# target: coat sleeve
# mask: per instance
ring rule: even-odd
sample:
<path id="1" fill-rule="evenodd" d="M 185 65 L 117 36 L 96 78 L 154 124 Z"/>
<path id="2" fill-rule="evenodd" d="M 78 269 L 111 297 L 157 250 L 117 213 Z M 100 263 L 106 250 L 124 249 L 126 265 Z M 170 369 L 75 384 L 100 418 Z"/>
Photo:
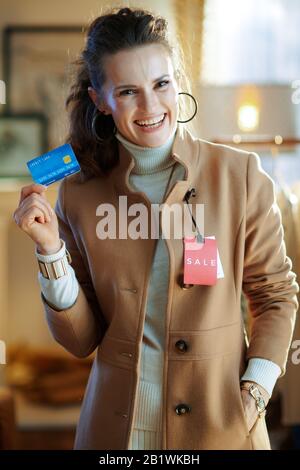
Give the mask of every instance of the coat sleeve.
<path id="1" fill-rule="evenodd" d="M 292 339 L 298 306 L 297 295 L 299 287 L 296 281 L 296 275 L 292 270 L 292 262 L 286 253 L 281 213 L 276 199 L 274 182 L 267 173 L 263 170 L 259 156 L 255 153 L 250 153 L 248 158 L 246 224 L 243 281 L 243 291 L 247 298 L 251 317 L 250 339 L 246 359 L 257 357 L 272 361 L 281 367 L 280 377 L 285 374 L 288 354 Z"/>
<path id="2" fill-rule="evenodd" d="M 65 241 L 68 250 L 72 258 L 71 264 L 75 272 L 79 285 L 78 295 L 76 301 L 69 307 L 65 309 L 59 309 L 48 301 L 41 291 L 41 297 L 45 312 L 48 325 L 51 332 L 55 340 L 71 353 L 77 357 L 86 357 L 93 352 L 100 343 L 104 335 L 107 326 L 97 299 L 89 273 L 85 266 L 71 229 L 68 223 L 65 207 L 65 190 L 66 178 L 59 184 L 58 197 L 55 206 L 55 210 L 58 220 L 60 237 Z"/>

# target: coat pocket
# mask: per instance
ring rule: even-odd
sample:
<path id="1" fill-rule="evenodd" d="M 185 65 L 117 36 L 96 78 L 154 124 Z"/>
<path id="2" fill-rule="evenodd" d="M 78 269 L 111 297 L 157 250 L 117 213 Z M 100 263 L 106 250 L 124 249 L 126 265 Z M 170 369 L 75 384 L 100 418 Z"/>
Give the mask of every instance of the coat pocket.
<path id="1" fill-rule="evenodd" d="M 233 323 L 205 330 L 170 331 L 170 335 L 169 350 L 168 354 L 170 359 L 183 360 L 206 360 L 215 357 L 235 353 L 239 354 L 243 338 L 241 322 L 239 321 Z M 180 346 L 182 346 L 184 354 L 180 353 Z"/>
<path id="2" fill-rule="evenodd" d="M 266 411 L 261 417 L 258 417 L 254 425 L 250 431 L 250 436 L 253 450 L 271 450 L 271 446 L 265 418 Z"/>
<path id="3" fill-rule="evenodd" d="M 250 437 L 251 445 L 253 450 L 271 450 L 271 447 L 265 418 L 266 410 L 261 417 L 257 416 L 257 418 L 254 424 L 250 430 L 250 432 L 248 428 L 247 416 L 245 410 L 242 397 L 241 390 L 239 396 L 239 405 L 241 409 L 241 416 L 244 423 L 247 435 Z"/>
<path id="4" fill-rule="evenodd" d="M 251 431 L 249 431 L 248 426 L 247 417 L 244 406 L 243 402 L 242 395 L 240 387 L 240 383 L 239 381 L 237 385 L 238 389 L 238 405 L 241 418 L 242 419 L 245 430 L 247 436 L 250 436 Z"/>

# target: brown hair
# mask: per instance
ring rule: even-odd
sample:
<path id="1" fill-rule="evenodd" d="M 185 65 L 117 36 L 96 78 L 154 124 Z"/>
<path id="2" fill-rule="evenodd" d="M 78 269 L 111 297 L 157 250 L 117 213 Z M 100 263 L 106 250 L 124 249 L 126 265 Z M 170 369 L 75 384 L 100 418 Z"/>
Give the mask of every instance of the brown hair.
<path id="1" fill-rule="evenodd" d="M 162 44 L 168 51 L 172 59 L 175 71 L 175 76 L 180 85 L 184 86 L 185 92 L 190 86 L 186 76 L 180 47 L 173 47 L 168 39 L 167 20 L 160 16 L 155 16 L 149 11 L 136 8 L 111 8 L 102 15 L 95 18 L 88 27 L 85 46 L 80 55 L 73 63 L 76 68 L 76 75 L 65 103 L 65 107 L 69 114 L 69 128 L 66 142 L 71 144 L 81 166 L 81 182 L 93 176 L 107 174 L 119 162 L 118 147 L 118 142 L 113 133 L 114 123 L 112 116 L 100 113 L 96 120 L 97 124 L 96 130 L 97 134 L 111 134 L 111 138 L 103 143 L 98 142 L 92 134 L 92 121 L 95 111 L 95 105 L 88 93 L 88 87 L 92 86 L 101 97 L 102 87 L 106 79 L 103 65 L 105 56 L 130 48 L 151 44 Z"/>

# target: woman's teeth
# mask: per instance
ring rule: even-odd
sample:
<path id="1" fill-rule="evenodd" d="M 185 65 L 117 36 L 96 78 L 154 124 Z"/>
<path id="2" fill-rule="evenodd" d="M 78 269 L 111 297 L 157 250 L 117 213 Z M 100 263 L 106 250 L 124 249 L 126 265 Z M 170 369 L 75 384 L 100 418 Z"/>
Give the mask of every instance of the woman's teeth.
<path id="1" fill-rule="evenodd" d="M 139 126 L 148 127 L 158 127 L 164 119 L 165 117 L 165 113 L 157 118 L 149 120 L 142 121 L 139 120 L 135 121 Z"/>

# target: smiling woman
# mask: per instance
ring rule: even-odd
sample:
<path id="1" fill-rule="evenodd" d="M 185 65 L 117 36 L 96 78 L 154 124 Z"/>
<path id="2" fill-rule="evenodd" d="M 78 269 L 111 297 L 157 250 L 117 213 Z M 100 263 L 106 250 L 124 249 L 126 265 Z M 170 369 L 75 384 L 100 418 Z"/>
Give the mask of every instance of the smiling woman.
<path id="1" fill-rule="evenodd" d="M 104 67 L 106 79 L 100 94 L 93 88 L 89 86 L 89 93 L 95 104 L 104 115 L 111 115 L 118 130 L 124 137 L 137 145 L 145 147 L 155 147 L 163 144 L 177 125 L 177 114 L 178 86 L 174 74 L 173 64 L 169 52 L 163 44 L 147 44 L 114 53 L 104 60 Z M 134 84 L 125 84 L 132 82 L 134 76 Z"/>
<path id="2" fill-rule="evenodd" d="M 174 59 L 175 54 L 167 39 L 167 21 L 144 10 L 123 8 L 110 11 L 94 20 L 88 29 L 86 44 L 78 64 L 79 70 L 67 101 L 70 112 L 70 141 L 81 165 L 81 172 L 67 177 L 60 184 L 54 214 L 45 197 L 45 188 L 35 185 L 23 188 L 19 206 L 14 215 L 16 222 L 37 243 L 36 256 L 46 269 L 39 272 L 43 303 L 49 327 L 55 339 L 75 356 L 84 357 L 97 350 L 82 404 L 74 447 L 78 449 L 237 449 L 271 449 L 262 411 L 267 404 L 277 378 L 284 373 L 298 305 L 296 294 L 299 290 L 284 243 L 280 212 L 274 198 L 274 187 L 271 178 L 263 171 L 257 154 L 206 141 L 192 134 L 181 124 L 188 121 L 179 120 L 179 93 L 182 71 Z M 205 248 L 213 247 L 213 252 L 202 253 L 208 261 L 187 267 L 193 272 L 193 285 L 185 279 L 186 236 L 191 236 L 182 219 L 183 207 L 192 195 L 194 199 L 188 214 L 195 227 L 195 209 L 205 204 Z M 97 208 L 112 207 L 116 222 L 112 227 L 118 233 L 127 210 L 118 202 L 122 196 L 128 203 L 128 219 L 124 226 L 143 232 L 143 237 L 97 237 Z M 254 320 L 249 344 L 245 340 L 240 300 L 242 291 L 246 293 Z M 154 225 L 158 240 L 149 231 L 151 212 L 147 211 L 145 218 L 130 219 L 139 204 L 148 209 L 157 204 L 164 205 Z M 217 270 L 207 265 L 217 252 L 222 263 L 222 275 L 210 282 L 209 275 Z M 184 228 L 184 234 L 177 237 L 179 226 Z M 174 211 L 168 225 L 171 207 Z"/>
<path id="3" fill-rule="evenodd" d="M 118 161 L 116 129 L 130 142 L 143 147 L 155 147 L 163 144 L 176 128 L 179 113 L 186 113 L 188 106 L 185 100 L 178 100 L 179 88 L 190 91 L 190 84 L 185 71 L 182 51 L 179 45 L 173 46 L 168 36 L 166 19 L 158 16 L 154 17 L 150 11 L 137 10 L 135 14 L 129 15 L 129 9 L 124 8 L 122 14 L 115 14 L 116 9 L 94 20 L 88 29 L 86 47 L 82 52 L 81 57 L 73 63 L 78 69 L 77 78 L 66 101 L 71 123 L 69 136 L 67 140 L 72 145 L 82 167 L 81 180 L 88 179 L 91 175 L 108 172 Z"/>

